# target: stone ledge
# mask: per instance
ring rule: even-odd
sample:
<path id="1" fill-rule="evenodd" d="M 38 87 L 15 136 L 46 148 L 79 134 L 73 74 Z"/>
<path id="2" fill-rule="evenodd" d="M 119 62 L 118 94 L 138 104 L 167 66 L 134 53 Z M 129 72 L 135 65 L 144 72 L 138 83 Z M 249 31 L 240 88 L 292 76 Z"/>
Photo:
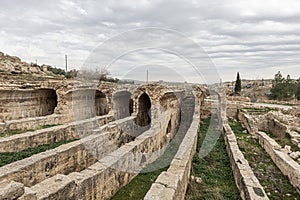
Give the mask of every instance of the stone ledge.
<path id="1" fill-rule="evenodd" d="M 7 165 L 0 168 L 0 180 L 7 179 L 21 182 L 29 187 L 42 181 L 58 173 L 65 174 L 75 171 L 80 171 L 96 162 L 96 155 L 99 160 L 118 147 L 119 138 L 123 137 L 126 133 L 120 133 L 119 129 L 113 129 L 110 133 L 106 132 L 100 134 L 90 135 L 80 140 L 65 144 L 53 149 L 32 156 Z M 33 172 L 35 176 L 31 176 Z"/>
<path id="2" fill-rule="evenodd" d="M 235 181 L 238 188 L 240 192 L 242 199 L 247 200 L 264 200 L 268 199 L 268 198 L 263 188 L 260 184 L 258 180 L 255 176 L 252 170 L 247 161 L 242 153 L 239 149 L 236 139 L 236 138 L 232 130 L 228 124 L 224 124 L 223 127 L 223 134 L 225 139 L 226 149 L 230 159 L 231 167 L 233 171 Z"/>
<path id="3" fill-rule="evenodd" d="M 74 199 L 75 181 L 71 179 L 67 176 L 61 174 L 57 174 L 57 175 L 45 180 L 34 186 L 30 188 L 26 189 L 25 193 L 21 198 L 20 196 L 20 200 L 35 199 L 43 200 L 50 199 L 63 199 L 67 200 Z"/>
<path id="4" fill-rule="evenodd" d="M 17 199 L 19 197 L 24 194 L 24 185 L 21 183 L 13 181 L 3 180 L 4 181 L 0 182 L 0 199 L 3 200 Z"/>
<path id="5" fill-rule="evenodd" d="M 75 185 L 75 189 L 73 190 L 73 199 L 109 199 L 122 187 L 127 184 L 130 180 L 136 176 L 139 169 L 141 169 L 141 161 L 144 154 L 142 153 L 150 153 L 154 150 L 157 151 L 160 146 L 161 141 L 165 133 L 164 128 L 158 132 L 150 129 L 144 133 L 146 136 L 133 141 L 126 144 L 117 149 L 87 168 L 79 172 L 73 172 L 67 175 L 68 179 L 74 181 Z M 57 196 L 59 191 L 63 191 L 66 185 L 63 184 L 57 187 L 61 189 L 52 190 L 53 196 L 58 197 L 55 199 L 66 199 L 64 196 Z M 148 164 L 150 160 L 147 157 L 144 165 Z M 38 183 L 38 184 L 27 190 L 30 190 L 42 183 Z M 37 197 L 37 194 L 27 193 L 30 194 Z"/>
<path id="6" fill-rule="evenodd" d="M 194 117 L 193 121 L 184 138 L 182 142 L 167 171 L 160 174 L 147 193 L 144 199 L 147 200 L 158 200 L 162 199 L 167 200 L 184 199 L 187 186 L 190 174 L 191 165 L 194 154 L 196 150 L 197 139 L 199 122 L 200 122 L 199 117 Z"/>
<path id="7" fill-rule="evenodd" d="M 91 119 L 68 123 L 68 124 L 56 126 L 44 129 L 33 131 L 35 132 L 28 132 L 7 137 L 0 137 L 0 152 L 17 152 L 25 149 L 31 147 L 35 147 L 39 145 L 73 139 L 77 139 L 85 134 L 88 135 L 92 132 L 79 133 L 82 126 L 87 126 L 95 124 L 103 125 L 108 122 L 112 120 L 112 116 L 106 115 L 107 116 L 96 117 Z"/>
<path id="8" fill-rule="evenodd" d="M 284 175 L 288 176 L 289 179 L 291 184 L 295 187 L 296 191 L 300 194 L 300 165 L 295 161 L 286 153 L 280 150 L 278 150 L 282 147 L 273 139 L 269 137 L 266 133 L 259 131 L 257 134 L 259 141 L 261 145 L 270 156 L 273 161 L 276 165 L 281 171 Z"/>

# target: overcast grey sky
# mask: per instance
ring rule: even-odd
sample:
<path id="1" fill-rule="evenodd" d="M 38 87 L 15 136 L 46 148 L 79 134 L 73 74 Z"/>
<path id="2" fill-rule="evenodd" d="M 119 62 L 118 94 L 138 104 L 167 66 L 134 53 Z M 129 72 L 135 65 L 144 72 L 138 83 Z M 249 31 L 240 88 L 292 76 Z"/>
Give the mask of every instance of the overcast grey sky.
<path id="1" fill-rule="evenodd" d="M 260 78 L 273 78 L 275 73 L 280 70 L 285 75 L 289 73 L 294 78 L 300 77 L 300 0 L 253 0 L 249 1 L 239 0 L 217 0 L 213 1 L 201 0 L 176 0 L 170 1 L 164 0 L 115 0 L 87 0 L 83 1 L 69 0 L 53 0 L 49 1 L 35 0 L 0 0 L 0 51 L 17 56 L 28 62 L 33 62 L 37 59 L 39 64 L 47 64 L 60 67 L 64 67 L 64 55 L 68 54 L 70 67 L 79 69 L 97 46 L 112 37 L 129 30 L 147 27 L 156 27 L 175 30 L 181 33 L 202 47 L 217 68 L 223 80 L 234 80 L 238 70 L 243 78 L 251 79 Z M 133 67 L 154 65 L 155 71 L 151 76 L 158 76 L 159 66 L 166 65 L 161 74 L 179 66 L 188 72 L 187 66 L 166 55 L 165 58 L 172 60 L 172 64 L 155 62 L 137 63 Z M 111 69 L 112 74 L 121 77 L 125 77 L 131 69 L 117 67 Z M 139 54 L 139 60 L 153 52 L 149 51 L 141 56 L 141 52 L 127 56 L 126 62 Z M 148 56 L 148 61 L 154 58 Z M 130 78 L 135 77 L 131 72 Z M 128 37 L 126 42 L 131 43 Z M 176 74 L 182 74 L 176 70 Z M 129 64 L 133 65 L 134 61 Z"/>

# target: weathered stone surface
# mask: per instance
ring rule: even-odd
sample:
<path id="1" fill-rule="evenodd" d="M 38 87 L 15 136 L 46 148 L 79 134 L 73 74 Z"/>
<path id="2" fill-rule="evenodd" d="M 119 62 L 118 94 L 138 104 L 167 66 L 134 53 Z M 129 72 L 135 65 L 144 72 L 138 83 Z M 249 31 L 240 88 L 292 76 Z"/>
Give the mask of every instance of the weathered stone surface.
<path id="1" fill-rule="evenodd" d="M 183 140 L 173 160 L 172 161 L 168 170 L 160 175 L 147 193 L 144 199 L 146 200 L 155 199 L 184 199 L 187 186 L 189 179 L 192 159 L 196 150 L 197 138 L 199 118 L 195 117 Z"/>
<path id="2" fill-rule="evenodd" d="M 24 185 L 21 183 L 20 183 L 13 181 L 4 180 L 0 182 L 0 199 L 3 200 L 12 200 L 16 199 L 22 195 L 24 194 Z"/>
<path id="3" fill-rule="evenodd" d="M 29 199 L 46 200 L 46 199 L 65 200 L 69 200 L 74 199 L 74 191 L 76 186 L 75 181 L 71 179 L 67 176 L 60 174 L 58 174 L 48 179 L 32 187 L 28 190 L 27 189 L 25 193 L 20 199 L 24 200 Z"/>
<path id="4" fill-rule="evenodd" d="M 4 53 L 0 52 L 0 71 L 6 72 L 7 74 L 11 73 L 12 74 L 31 73 L 38 74 L 44 74 L 41 69 L 37 66 L 28 64 L 29 63 L 22 62 L 21 59 L 15 56 L 5 55 Z"/>
<path id="5" fill-rule="evenodd" d="M 266 133 L 262 132 L 257 132 L 258 138 L 259 138 L 259 142 L 268 154 L 269 154 L 273 161 L 281 171 L 284 175 L 288 176 L 289 179 L 291 183 L 296 189 L 299 194 L 300 194 L 300 165 L 290 157 L 287 153 L 283 151 L 279 148 L 280 146 L 275 140 L 269 137 Z M 298 155 L 300 153 L 297 153 L 297 157 Z"/>
<path id="6" fill-rule="evenodd" d="M 145 165 L 154 161 L 159 156 L 163 154 L 165 147 L 173 138 L 181 118 L 180 108 L 186 91 L 180 90 L 172 90 L 165 85 L 155 84 L 150 84 L 145 86 L 134 88 L 131 92 L 133 100 L 132 117 L 113 122 L 88 133 L 81 133 L 81 129 L 74 131 L 74 126 L 81 122 L 71 123 L 43 130 L 35 131 L 0 139 L 0 148 L 2 146 L 2 151 L 19 151 L 28 147 L 34 147 L 40 144 L 66 140 L 70 138 L 78 138 L 78 134 L 82 136 L 90 135 L 80 141 L 76 141 L 16 162 L 0 168 L 0 179 L 18 180 L 25 185 L 25 194 L 19 199 L 108 199 L 121 187 L 127 184 Z M 17 98 L 13 99 L 15 104 L 8 108 L 0 102 L 0 108 L 6 111 L 7 115 L 3 115 L 3 126 L 8 130 L 36 128 L 46 124 L 63 124 L 77 119 L 76 116 L 82 114 L 83 119 L 94 117 L 93 112 L 100 114 L 109 113 L 111 120 L 112 108 L 112 95 L 118 92 L 113 84 L 108 85 L 95 83 L 88 85 L 76 85 L 76 81 L 62 80 L 46 81 L 10 84 L 0 84 L 0 88 L 6 91 L 15 90 Z M 196 142 L 197 127 L 193 127 L 183 142 L 183 146 L 179 150 L 168 172 L 173 178 L 176 173 L 178 182 L 174 184 L 174 194 L 182 199 L 184 195 L 189 177 L 191 161 L 195 150 Z M 142 104 L 139 99 L 144 93 L 148 95 L 151 101 L 150 111 L 151 123 L 142 128 L 134 125 L 141 109 Z M 50 108 L 46 106 L 44 98 L 48 99 L 47 95 L 34 95 L 39 89 L 55 90 L 57 105 Z M 26 107 L 22 105 L 22 112 L 15 108 L 23 101 L 36 109 L 34 113 L 28 112 Z M 196 93 L 198 104 L 202 105 L 206 90 L 199 89 Z M 97 102 L 93 102 L 93 90 L 101 97 Z M 119 112 L 115 116 L 120 119 L 129 113 L 125 112 Z M 97 105 L 94 111 L 88 106 L 89 102 Z M 88 127 L 90 121 L 86 120 L 81 126 Z M 31 95 L 33 98 L 26 98 L 26 94 Z M 199 115 L 200 106 L 195 110 Z M 172 190 L 167 189 L 167 193 L 171 194 Z M 87 89 L 89 94 L 85 96 Z M 78 101 L 78 104 L 71 104 Z M 17 143 L 21 145 L 12 145 Z M 95 158 L 99 159 L 97 163 Z"/>
<path id="7" fill-rule="evenodd" d="M 251 102 L 251 101 L 249 97 L 237 96 L 227 96 L 227 98 L 229 101 L 233 101 L 246 102 Z"/>
<path id="8" fill-rule="evenodd" d="M 255 200 L 262 199 L 268 199 L 268 198 L 258 180 L 255 176 L 243 154 L 242 153 L 239 149 L 235 136 L 233 132 L 228 124 L 224 124 L 223 128 L 226 147 L 226 149 L 230 159 L 231 167 L 233 171 L 235 181 L 240 191 L 240 192 L 242 199 L 251 199 Z"/>
<path id="9" fill-rule="evenodd" d="M 25 149 L 30 147 L 32 148 L 43 144 L 47 144 L 74 139 L 78 139 L 85 136 L 90 135 L 92 132 L 93 128 L 97 128 L 97 126 L 101 126 L 109 122 L 113 119 L 109 114 L 104 116 L 96 117 L 91 119 L 68 123 L 67 124 L 39 130 L 32 132 L 28 132 L 21 134 L 13 135 L 9 137 L 0 137 L 0 152 L 17 152 Z"/>
<path id="10" fill-rule="evenodd" d="M 171 199 L 176 196 L 175 191 L 173 188 L 169 188 L 159 183 L 156 183 L 156 182 L 152 184 L 150 189 L 148 193 L 147 194 L 144 199 L 155 200 L 167 199 Z"/>
<path id="11" fill-rule="evenodd" d="M 40 182 L 58 173 L 67 174 L 76 171 L 80 171 L 95 163 L 96 159 L 100 159 L 109 153 L 115 150 L 126 142 L 126 141 L 130 141 L 130 137 L 128 140 L 124 139 L 129 136 L 120 129 L 105 124 L 105 132 L 102 131 L 101 134 L 94 134 L 77 141 L 62 145 L 54 149 L 34 155 L 30 157 L 7 165 L 0 168 L 0 180 L 6 179 L 13 180 L 23 183 L 27 186 L 31 186 Z M 128 123 L 132 123 L 131 118 L 127 119 Z M 117 121 L 113 122 L 117 124 Z M 126 123 L 123 120 L 122 123 Z"/>

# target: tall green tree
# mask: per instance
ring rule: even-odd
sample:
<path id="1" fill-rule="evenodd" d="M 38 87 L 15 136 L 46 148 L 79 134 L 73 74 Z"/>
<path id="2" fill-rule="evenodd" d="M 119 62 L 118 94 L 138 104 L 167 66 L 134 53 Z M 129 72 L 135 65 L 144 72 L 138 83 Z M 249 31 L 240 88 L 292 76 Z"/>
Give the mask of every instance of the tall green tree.
<path id="1" fill-rule="evenodd" d="M 270 94 L 271 99 L 280 100 L 289 100 L 296 99 L 294 98 L 300 99 L 300 80 L 296 81 L 292 79 L 291 78 L 288 74 L 286 79 L 282 76 L 280 70 L 275 76 L 271 90 L 271 96 Z"/>
<path id="2" fill-rule="evenodd" d="M 300 78 L 296 81 L 296 85 L 295 96 L 297 100 L 300 100 Z"/>
<path id="3" fill-rule="evenodd" d="M 241 81 L 239 71 L 237 74 L 236 83 L 235 81 L 235 86 L 234 90 L 235 94 L 237 94 L 241 92 Z"/>

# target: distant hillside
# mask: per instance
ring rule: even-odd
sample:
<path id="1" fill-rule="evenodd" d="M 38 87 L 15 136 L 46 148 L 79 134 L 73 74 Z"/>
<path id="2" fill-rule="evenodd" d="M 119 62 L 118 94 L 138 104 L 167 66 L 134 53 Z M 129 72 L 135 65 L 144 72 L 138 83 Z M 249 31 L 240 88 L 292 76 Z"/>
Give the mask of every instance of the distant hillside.
<path id="1" fill-rule="evenodd" d="M 25 62 L 21 61 L 21 59 L 15 56 L 11 56 L 0 52 L 0 72 L 1 72 L 9 74 L 21 74 L 26 73 L 37 74 L 41 75 L 45 74 L 42 70 L 38 65 L 29 64 Z"/>
<path id="2" fill-rule="evenodd" d="M 40 66 L 36 64 L 32 63 L 30 64 L 23 61 L 18 57 L 5 54 L 1 52 L 0 53 L 0 80 L 5 81 L 18 79 L 19 80 L 37 80 L 52 79 L 56 79 L 73 78 L 77 76 L 77 71 L 73 70 L 66 72 L 63 69 L 52 67 L 48 65 L 44 65 Z"/>

